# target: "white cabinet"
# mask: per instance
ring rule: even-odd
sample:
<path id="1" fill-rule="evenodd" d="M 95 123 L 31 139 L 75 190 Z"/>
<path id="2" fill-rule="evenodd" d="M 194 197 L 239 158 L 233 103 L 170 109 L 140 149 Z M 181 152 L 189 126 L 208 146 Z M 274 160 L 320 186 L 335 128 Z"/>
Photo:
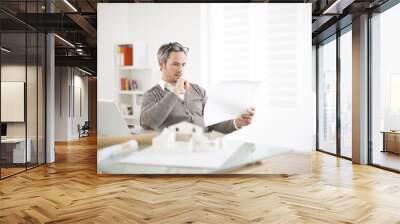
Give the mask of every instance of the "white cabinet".
<path id="1" fill-rule="evenodd" d="M 10 151 L 11 152 L 6 154 L 12 155 L 12 163 L 20 163 L 31 162 L 31 158 L 32 156 L 31 152 L 32 142 L 30 138 L 27 138 L 27 140 L 25 143 L 25 138 L 9 138 L 5 139 L 2 139 L 1 142 L 4 152 Z M 25 144 L 27 143 L 26 152 L 25 149 Z"/>

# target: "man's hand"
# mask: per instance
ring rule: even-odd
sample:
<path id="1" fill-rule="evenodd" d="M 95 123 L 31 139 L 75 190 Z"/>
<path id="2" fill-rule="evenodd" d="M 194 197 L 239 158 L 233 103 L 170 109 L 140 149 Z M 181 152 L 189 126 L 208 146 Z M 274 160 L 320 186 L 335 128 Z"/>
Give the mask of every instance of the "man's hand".
<path id="1" fill-rule="evenodd" d="M 174 89 L 174 93 L 177 95 L 183 94 L 185 92 L 184 83 L 185 81 L 182 77 L 178 79 L 176 85 Z"/>
<path id="2" fill-rule="evenodd" d="M 184 80 L 184 88 L 186 92 L 190 87 L 190 85 L 188 81 L 186 80 Z"/>
<path id="3" fill-rule="evenodd" d="M 182 77 L 178 79 L 176 85 L 174 89 L 174 93 L 177 95 L 183 94 L 189 89 L 190 85 L 186 79 L 185 81 Z"/>
<path id="4" fill-rule="evenodd" d="M 242 128 L 244 126 L 250 125 L 252 123 L 252 119 L 255 113 L 255 108 L 253 107 L 251 107 L 247 109 L 246 112 L 239 117 L 234 120 L 235 124 L 237 128 Z"/>

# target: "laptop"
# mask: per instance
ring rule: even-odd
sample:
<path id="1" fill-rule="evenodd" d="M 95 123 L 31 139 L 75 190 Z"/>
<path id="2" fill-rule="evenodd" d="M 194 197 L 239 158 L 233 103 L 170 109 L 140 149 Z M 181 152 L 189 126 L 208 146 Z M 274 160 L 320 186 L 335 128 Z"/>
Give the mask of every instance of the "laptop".
<path id="1" fill-rule="evenodd" d="M 124 119 L 115 102 L 110 100 L 98 100 L 97 110 L 98 112 L 98 120 L 97 124 L 98 128 L 98 134 L 101 136 L 123 136 L 130 135 L 131 133 L 125 120 Z"/>

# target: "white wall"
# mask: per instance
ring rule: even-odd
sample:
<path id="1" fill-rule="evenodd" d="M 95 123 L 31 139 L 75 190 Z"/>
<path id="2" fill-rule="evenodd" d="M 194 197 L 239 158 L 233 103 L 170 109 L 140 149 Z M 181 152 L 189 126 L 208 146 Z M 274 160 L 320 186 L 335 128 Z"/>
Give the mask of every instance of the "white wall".
<path id="1" fill-rule="evenodd" d="M 317 62 L 316 53 L 317 55 L 317 50 L 315 45 L 313 45 L 312 48 L 312 79 L 313 99 L 312 103 L 313 107 L 312 117 L 315 118 L 313 121 L 312 126 L 313 124 L 313 145 L 316 146 L 317 137 L 316 135 L 316 103 L 317 85 L 316 81 L 317 75 L 316 66 Z M 317 147 L 313 148 L 316 149 L 316 148 Z"/>
<path id="2" fill-rule="evenodd" d="M 83 125 L 88 119 L 88 84 L 87 77 L 83 77 L 81 72 L 75 69 L 74 70 L 73 75 L 70 67 L 56 67 L 56 79 L 55 84 L 56 88 L 55 95 L 55 124 L 56 122 L 55 131 L 55 141 L 67 141 L 78 138 L 78 131 L 77 126 L 78 124 Z M 74 100 L 74 91 L 75 87 L 79 87 L 81 90 L 81 95 L 82 115 L 81 117 L 77 109 L 74 114 L 73 108 Z"/>
<path id="3" fill-rule="evenodd" d="M 80 117 L 80 121 L 82 125 L 85 121 L 88 121 L 88 111 L 89 101 L 88 94 L 89 96 L 88 83 L 88 77 L 86 76 L 81 76 L 77 75 L 79 76 L 75 76 L 75 85 L 80 87 L 82 91 L 82 98 L 81 96 L 82 103 L 81 101 L 82 109 L 82 114 Z"/>
<path id="4" fill-rule="evenodd" d="M 235 132 L 236 137 L 252 141 L 263 141 L 267 139 L 270 144 L 292 147 L 309 153 L 313 147 L 313 133 L 315 133 L 315 96 L 312 91 L 311 48 L 311 4 L 258 4 L 257 6 L 269 6 L 264 13 L 269 26 L 252 27 L 256 24 L 254 19 L 249 22 L 253 31 L 260 29 L 265 36 L 260 37 L 255 35 L 250 40 L 251 46 L 249 55 L 254 56 L 253 52 L 264 52 L 259 54 L 266 57 L 251 59 L 249 64 L 254 67 L 249 72 L 237 75 L 246 79 L 256 79 L 266 81 L 258 100 L 262 104 L 251 128 Z M 205 23 L 209 17 L 200 17 L 208 12 L 205 4 L 106 4 L 98 4 L 98 99 L 116 100 L 119 82 L 115 65 L 116 45 L 125 43 L 144 42 L 148 44 L 148 56 L 150 64 L 155 72 L 152 77 L 153 85 L 159 78 L 159 70 L 156 59 L 156 52 L 161 45 L 168 42 L 178 41 L 190 49 L 188 55 L 184 78 L 207 88 L 214 78 L 222 73 L 209 69 L 210 64 L 227 64 L 229 59 L 223 58 L 214 58 L 215 54 L 209 52 L 214 48 L 208 44 L 213 40 L 212 33 L 203 32 L 212 30 Z M 282 73 L 288 73 L 285 69 L 291 71 L 287 77 L 283 77 Z M 290 62 L 286 55 L 285 51 L 290 51 Z M 222 80 L 232 78 L 227 74 Z M 100 123 L 102 118 L 100 113 L 98 118 Z M 282 15 L 284 11 L 289 17 Z M 301 128 L 307 130 L 300 132 Z"/>
<path id="5" fill-rule="evenodd" d="M 129 41 L 128 34 L 129 10 L 126 4 L 116 4 L 98 3 L 97 6 L 98 13 L 97 22 L 97 68 L 98 70 L 97 75 L 98 79 L 97 88 L 98 92 L 97 93 L 98 99 L 102 99 L 115 100 L 115 95 L 117 91 L 117 81 L 114 58 L 116 45 L 121 43 L 125 43 Z"/>
<path id="6" fill-rule="evenodd" d="M 160 46 L 169 42 L 178 42 L 189 48 L 188 56 L 184 74 L 185 78 L 195 83 L 201 83 L 200 52 L 201 52 L 200 43 L 200 10 L 201 4 L 138 4 L 140 5 L 129 4 L 129 37 L 131 41 L 142 41 L 148 44 L 148 52 L 150 60 L 150 65 L 154 68 L 153 83 L 156 84 L 160 78 L 160 74 L 157 59 L 157 52 Z"/>
<path id="7" fill-rule="evenodd" d="M 55 70 L 55 141 L 68 141 L 68 115 L 69 117 L 68 108 L 69 107 L 68 100 L 69 100 L 68 93 L 68 87 L 70 83 L 68 73 L 68 67 L 56 67 Z"/>
<path id="8" fill-rule="evenodd" d="M 246 57 L 238 59 L 235 54 L 219 59 L 218 64 L 227 64 L 234 58 L 238 63 L 248 60 L 246 69 L 246 62 L 234 69 L 235 64 L 230 64 L 217 73 L 210 73 L 213 77 L 225 72 L 225 77 L 221 76 L 222 81 L 235 75 L 234 79 L 254 79 L 264 81 L 255 97 L 256 114 L 251 125 L 231 134 L 235 139 L 263 144 L 290 148 L 299 152 L 310 153 L 314 146 L 313 142 L 315 130 L 315 92 L 313 92 L 312 71 L 311 67 L 312 63 L 311 28 L 311 4 L 248 4 L 248 19 L 244 18 L 243 22 L 249 21 L 248 36 L 249 44 L 238 47 L 232 45 L 231 49 L 238 53 L 249 52 Z M 223 43 L 230 39 L 226 38 L 221 44 L 227 49 L 230 45 Z M 225 31 L 237 32 L 236 27 Z M 238 73 L 234 70 L 242 68 L 243 72 Z M 237 4 L 231 4 L 230 8 L 237 7 Z M 232 22 L 238 23 L 242 21 L 233 20 Z M 245 25 L 242 32 L 246 32 Z M 218 48 L 217 44 L 213 49 Z"/>
<path id="9" fill-rule="evenodd" d="M 74 86 L 80 88 L 81 93 L 81 115 L 79 112 L 79 108 L 76 107 L 77 104 L 80 104 L 76 100 L 78 100 L 77 97 L 73 97 L 75 98 L 75 113 L 72 114 L 73 118 L 71 120 L 71 128 L 72 126 L 71 132 L 72 138 L 77 138 L 79 137 L 78 128 L 77 130 L 78 123 L 81 127 L 83 125 L 85 121 L 88 121 L 88 80 L 87 76 L 85 77 L 76 74 L 77 70 L 75 70 L 74 81 Z M 77 92 L 73 93 L 77 95 Z M 76 87 L 75 90 L 76 92 Z"/>
<path id="10" fill-rule="evenodd" d="M 202 71 L 200 63 L 201 56 L 200 33 L 200 22 L 201 4 L 149 4 L 145 3 L 135 4 L 121 4 L 99 3 L 98 10 L 98 99 L 116 100 L 119 84 L 115 64 L 116 45 L 126 43 L 143 42 L 147 44 L 149 65 L 153 67 L 153 75 L 151 78 L 153 84 L 157 84 L 160 74 L 157 59 L 157 50 L 163 44 L 176 41 L 189 48 L 187 63 L 185 70 L 185 77 L 192 82 L 201 84 L 205 81 L 201 78 L 200 74 Z"/>

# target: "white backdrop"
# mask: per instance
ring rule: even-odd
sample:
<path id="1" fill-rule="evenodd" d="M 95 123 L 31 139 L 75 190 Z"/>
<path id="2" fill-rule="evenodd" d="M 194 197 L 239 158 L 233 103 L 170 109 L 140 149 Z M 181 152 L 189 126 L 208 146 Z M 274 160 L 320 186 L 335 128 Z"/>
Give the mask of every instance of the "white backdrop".
<path id="1" fill-rule="evenodd" d="M 257 95 L 257 110 L 253 125 L 231 134 L 231 137 L 258 143 L 288 147 L 305 152 L 310 152 L 313 147 L 315 127 L 315 107 L 314 102 L 315 94 L 312 87 L 311 52 L 311 4 L 263 4 L 259 3 L 225 4 L 98 4 L 98 99 L 115 100 L 117 95 L 118 79 L 115 74 L 115 45 L 127 42 L 144 42 L 148 44 L 148 53 L 149 63 L 155 71 L 151 78 L 154 85 L 160 76 L 156 58 L 157 49 L 164 43 L 177 41 L 190 48 L 185 71 L 185 78 L 206 88 L 222 80 L 257 80 L 264 81 L 263 87 Z"/>

